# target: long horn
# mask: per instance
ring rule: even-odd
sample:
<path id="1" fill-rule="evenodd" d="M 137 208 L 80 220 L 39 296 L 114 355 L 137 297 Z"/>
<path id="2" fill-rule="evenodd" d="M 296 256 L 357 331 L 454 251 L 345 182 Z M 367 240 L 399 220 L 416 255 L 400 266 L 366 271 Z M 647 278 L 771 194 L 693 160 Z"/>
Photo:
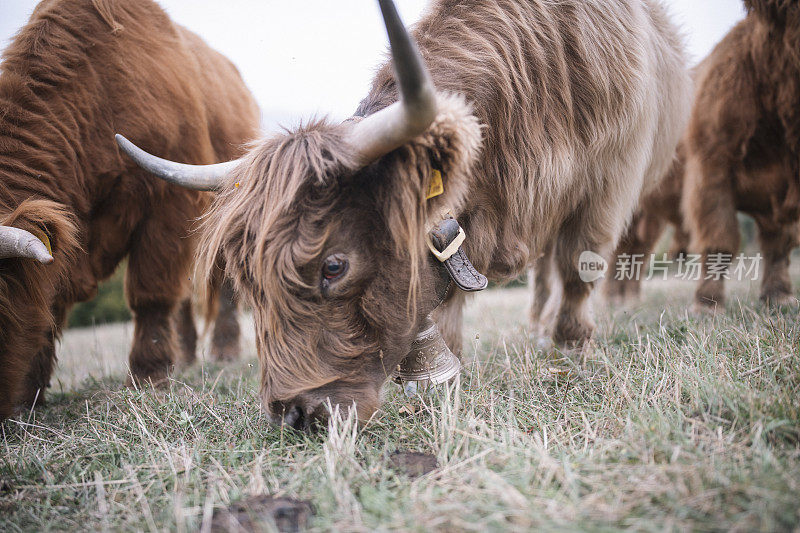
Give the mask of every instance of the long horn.
<path id="1" fill-rule="evenodd" d="M 208 165 L 195 165 L 179 163 L 160 158 L 146 152 L 135 145 L 123 136 L 118 134 L 114 136 L 120 149 L 133 159 L 140 167 L 161 178 L 171 183 L 195 190 L 208 191 L 218 190 L 223 179 L 234 169 L 238 166 L 240 160 Z"/>
<path id="2" fill-rule="evenodd" d="M 18 228 L 7 226 L 0 226 L 0 259 L 11 258 L 27 258 L 34 259 L 44 264 L 49 264 L 53 262 L 53 258 L 42 241 L 30 232 Z"/>
<path id="3" fill-rule="evenodd" d="M 359 162 L 365 166 L 424 132 L 434 120 L 437 113 L 435 87 L 416 46 L 402 23 L 392 0 L 378 0 L 388 34 L 394 65 L 396 79 L 400 94 L 400 101 L 367 117 L 353 125 L 347 139 L 357 150 Z"/>

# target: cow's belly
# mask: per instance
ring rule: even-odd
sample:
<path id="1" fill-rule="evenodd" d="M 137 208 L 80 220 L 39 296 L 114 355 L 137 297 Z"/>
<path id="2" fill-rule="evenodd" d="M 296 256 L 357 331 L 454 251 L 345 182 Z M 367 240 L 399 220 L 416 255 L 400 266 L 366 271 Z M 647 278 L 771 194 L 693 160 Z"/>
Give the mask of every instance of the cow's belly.
<path id="1" fill-rule="evenodd" d="M 765 163 L 745 165 L 745 170 L 739 171 L 735 178 L 735 187 L 737 207 L 740 211 L 751 214 L 769 214 L 775 205 L 781 204 L 787 192 L 789 179 L 798 179 L 797 175 L 793 176 L 789 166 L 785 161 L 773 160 Z"/>

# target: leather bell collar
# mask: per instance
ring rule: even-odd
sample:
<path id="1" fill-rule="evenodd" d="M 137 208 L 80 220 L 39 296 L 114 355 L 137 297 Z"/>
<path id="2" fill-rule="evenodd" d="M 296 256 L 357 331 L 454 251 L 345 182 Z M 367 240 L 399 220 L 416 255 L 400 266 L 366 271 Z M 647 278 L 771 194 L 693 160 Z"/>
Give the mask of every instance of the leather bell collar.
<path id="1" fill-rule="evenodd" d="M 437 259 L 444 264 L 453 282 L 462 290 L 468 292 L 476 292 L 484 289 L 489 285 L 486 277 L 477 271 L 468 258 L 463 249 L 462 245 L 466 238 L 465 232 L 451 215 L 445 215 L 444 219 L 433 227 L 428 234 L 428 245 L 431 252 Z"/>

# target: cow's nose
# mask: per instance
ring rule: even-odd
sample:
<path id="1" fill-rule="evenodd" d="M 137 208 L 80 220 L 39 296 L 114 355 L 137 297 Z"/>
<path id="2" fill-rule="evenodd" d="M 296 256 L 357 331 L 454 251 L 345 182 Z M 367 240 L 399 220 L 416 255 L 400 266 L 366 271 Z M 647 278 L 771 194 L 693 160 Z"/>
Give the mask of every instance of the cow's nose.
<path id="1" fill-rule="evenodd" d="M 318 427 L 319 417 L 315 414 L 314 410 L 307 407 L 299 400 L 284 402 L 275 402 L 272 406 L 272 414 L 271 418 L 273 423 L 280 426 L 287 426 L 295 430 L 309 432 Z"/>

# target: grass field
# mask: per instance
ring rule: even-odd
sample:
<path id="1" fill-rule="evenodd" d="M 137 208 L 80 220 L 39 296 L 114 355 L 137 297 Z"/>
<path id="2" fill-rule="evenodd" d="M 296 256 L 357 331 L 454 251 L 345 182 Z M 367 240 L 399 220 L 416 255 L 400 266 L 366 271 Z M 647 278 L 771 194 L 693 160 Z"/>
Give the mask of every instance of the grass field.
<path id="1" fill-rule="evenodd" d="M 201 363 L 176 375 L 167 392 L 138 391 L 122 388 L 131 325 L 115 325 L 68 332 L 60 349 L 60 364 L 47 407 L 3 423 L 0 468 L 0 531 L 81 530 L 210 531 L 214 512 L 263 493 L 309 500 L 314 511 L 309 524 L 315 530 L 593 530 L 677 530 L 800 531 L 800 324 L 796 308 L 769 312 L 756 303 L 756 286 L 734 285 L 728 315 L 699 321 L 686 316 L 693 288 L 691 283 L 667 282 L 646 284 L 644 303 L 624 310 L 597 305 L 598 337 L 584 356 L 535 352 L 525 330 L 526 289 L 504 289 L 485 292 L 470 303 L 464 333 L 466 341 L 465 367 L 458 385 L 417 400 L 406 400 L 394 385 L 388 385 L 385 408 L 364 428 L 340 419 L 325 433 L 307 436 L 270 427 L 258 409 L 257 368 L 252 339 L 247 340 L 247 358 L 236 364 Z M 440 468 L 414 479 L 389 467 L 389 455 L 398 448 L 435 454 Z M 256 526 L 268 531 L 272 526 L 267 518 Z"/>

